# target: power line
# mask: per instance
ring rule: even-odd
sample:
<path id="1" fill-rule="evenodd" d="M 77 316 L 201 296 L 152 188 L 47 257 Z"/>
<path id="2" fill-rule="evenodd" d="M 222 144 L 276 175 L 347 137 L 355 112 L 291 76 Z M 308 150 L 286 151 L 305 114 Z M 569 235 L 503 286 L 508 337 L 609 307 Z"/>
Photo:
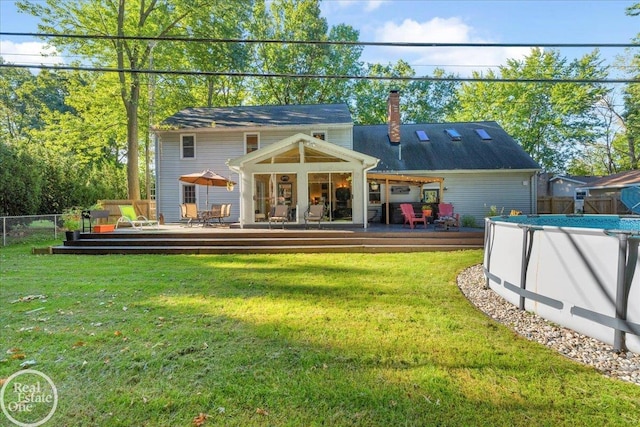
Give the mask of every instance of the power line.
<path id="1" fill-rule="evenodd" d="M 210 38 L 179 36 L 136 36 L 100 35 L 41 33 L 0 32 L 0 36 L 7 36 L 51 38 L 94 39 L 140 41 L 167 41 L 209 43 L 236 43 L 259 44 L 298 44 L 321 45 L 360 46 L 393 47 L 496 47 L 513 47 L 572 48 L 629 48 L 640 47 L 640 44 L 628 43 L 472 43 L 408 42 L 382 42 L 346 41 L 297 40 L 267 39 L 219 38 Z"/>
<path id="2" fill-rule="evenodd" d="M 622 79 L 551 79 L 529 78 L 509 78 L 461 77 L 452 76 L 444 77 L 432 77 L 428 76 L 416 77 L 392 76 L 333 75 L 311 74 L 277 73 L 235 72 L 226 71 L 222 72 L 212 71 L 172 70 L 142 69 L 134 70 L 123 68 L 74 66 L 62 65 L 36 65 L 1 63 L 0 68 L 30 68 L 52 70 L 81 71 L 94 72 L 121 72 L 133 74 L 174 75 L 228 77 L 288 78 L 295 79 L 371 80 L 408 81 L 455 82 L 519 83 L 586 84 L 623 84 L 640 83 L 639 79 L 626 78 Z"/>

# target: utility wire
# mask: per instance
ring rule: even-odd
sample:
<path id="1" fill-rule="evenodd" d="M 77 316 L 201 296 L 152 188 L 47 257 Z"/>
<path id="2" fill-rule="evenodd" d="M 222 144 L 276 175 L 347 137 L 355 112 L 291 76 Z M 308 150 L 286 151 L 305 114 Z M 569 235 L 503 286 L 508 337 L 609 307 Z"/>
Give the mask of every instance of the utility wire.
<path id="1" fill-rule="evenodd" d="M 416 77 L 392 76 L 333 75 L 311 74 L 275 73 L 240 72 L 219 71 L 161 70 L 116 68 L 104 67 L 93 67 L 58 65 L 36 65 L 1 63 L 0 68 L 30 68 L 52 70 L 85 71 L 92 72 L 121 72 L 133 74 L 151 74 L 201 76 L 239 77 L 279 78 L 302 79 L 367 80 L 412 81 L 451 82 L 479 82 L 502 83 L 520 83 L 591 84 L 599 83 L 608 84 L 621 84 L 640 83 L 640 79 L 625 78 L 619 79 L 551 79 L 529 78 L 497 78 L 475 77 L 458 77 L 454 76 L 444 77 L 432 77 L 428 76 Z"/>
<path id="2" fill-rule="evenodd" d="M 514 47 L 538 47 L 551 48 L 555 47 L 576 48 L 627 48 L 640 47 L 640 44 L 626 43 L 457 43 L 421 42 L 380 42 L 346 41 L 294 40 L 270 39 L 215 38 L 210 38 L 179 36 L 135 36 L 68 34 L 0 32 L 0 36 L 17 36 L 47 38 L 101 39 L 112 40 L 147 41 L 168 41 L 210 43 L 236 43 L 259 44 L 294 44 L 323 45 L 358 46 L 396 47 Z"/>

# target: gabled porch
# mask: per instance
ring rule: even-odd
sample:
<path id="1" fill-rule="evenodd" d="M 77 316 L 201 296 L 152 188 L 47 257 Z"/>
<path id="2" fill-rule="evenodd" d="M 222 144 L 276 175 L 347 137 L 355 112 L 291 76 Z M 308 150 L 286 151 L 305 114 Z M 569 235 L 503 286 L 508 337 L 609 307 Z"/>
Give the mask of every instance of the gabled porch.
<path id="1" fill-rule="evenodd" d="M 269 146 L 229 161 L 226 165 L 240 176 L 240 227 L 260 224 L 266 220 L 276 205 L 284 205 L 288 207 L 289 223 L 294 224 L 301 224 L 310 205 L 321 204 L 325 207 L 326 223 L 342 223 L 366 228 L 368 196 L 367 187 L 367 172 L 377 165 L 378 159 L 305 134 L 299 133 Z"/>

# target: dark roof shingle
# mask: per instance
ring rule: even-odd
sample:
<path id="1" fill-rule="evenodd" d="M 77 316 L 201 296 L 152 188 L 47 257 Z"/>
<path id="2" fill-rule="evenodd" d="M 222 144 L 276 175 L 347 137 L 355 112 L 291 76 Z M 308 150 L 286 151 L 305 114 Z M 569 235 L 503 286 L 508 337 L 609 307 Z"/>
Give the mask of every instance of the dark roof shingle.
<path id="1" fill-rule="evenodd" d="M 351 114 L 346 104 L 322 104 L 318 105 L 284 105 L 262 106 L 217 107 L 209 108 L 185 108 L 162 122 L 160 127 L 168 127 L 178 129 L 251 127 L 337 124 L 352 124 Z"/>
<path id="2" fill-rule="evenodd" d="M 476 122 L 414 124 L 401 124 L 401 141 L 399 146 L 389 142 L 387 125 L 372 125 L 354 126 L 353 138 L 355 150 L 380 159 L 377 171 L 443 170 L 518 169 L 539 169 L 540 167 L 513 138 L 508 135 L 496 122 L 490 121 Z M 445 131 L 451 128 L 456 129 L 461 136 L 461 140 L 453 141 Z M 484 129 L 490 136 L 491 140 L 483 140 L 475 129 Z M 430 141 L 421 141 L 415 132 L 420 130 L 425 131 Z"/>

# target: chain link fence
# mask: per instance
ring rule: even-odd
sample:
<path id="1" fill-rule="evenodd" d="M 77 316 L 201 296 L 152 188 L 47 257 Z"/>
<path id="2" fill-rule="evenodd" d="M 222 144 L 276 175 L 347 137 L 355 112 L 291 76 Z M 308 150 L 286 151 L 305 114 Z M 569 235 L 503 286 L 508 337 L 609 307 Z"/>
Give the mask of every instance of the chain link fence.
<path id="1" fill-rule="evenodd" d="M 62 214 L 53 214 L 51 215 L 13 216 L 0 217 L 0 224 L 2 236 L 2 246 L 6 246 L 17 243 L 22 243 L 44 241 L 55 239 L 62 237 Z"/>

